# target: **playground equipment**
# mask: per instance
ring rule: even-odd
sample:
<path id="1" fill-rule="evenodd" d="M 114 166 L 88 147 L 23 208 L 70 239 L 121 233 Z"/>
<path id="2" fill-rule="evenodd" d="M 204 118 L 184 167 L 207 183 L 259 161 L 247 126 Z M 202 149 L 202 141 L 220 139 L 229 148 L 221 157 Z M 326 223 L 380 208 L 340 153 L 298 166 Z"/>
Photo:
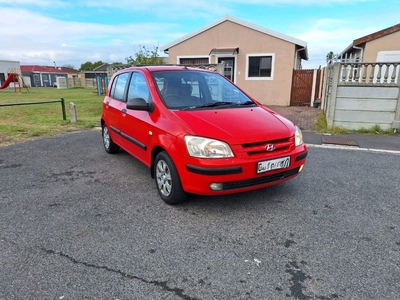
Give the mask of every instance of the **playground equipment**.
<path id="1" fill-rule="evenodd" d="M 0 89 L 4 89 L 8 87 L 11 83 L 13 83 L 15 93 L 17 90 L 17 84 L 18 86 L 19 92 L 21 92 L 21 86 L 26 88 L 29 91 L 27 86 L 24 83 L 21 74 L 20 70 L 16 68 L 9 68 L 8 71 L 8 75 L 5 81 L 0 87 Z"/>
<path id="2" fill-rule="evenodd" d="M 99 96 L 107 94 L 106 93 L 106 92 L 108 84 L 108 77 L 104 77 L 98 76 L 96 77 L 97 87 L 97 91 Z"/>

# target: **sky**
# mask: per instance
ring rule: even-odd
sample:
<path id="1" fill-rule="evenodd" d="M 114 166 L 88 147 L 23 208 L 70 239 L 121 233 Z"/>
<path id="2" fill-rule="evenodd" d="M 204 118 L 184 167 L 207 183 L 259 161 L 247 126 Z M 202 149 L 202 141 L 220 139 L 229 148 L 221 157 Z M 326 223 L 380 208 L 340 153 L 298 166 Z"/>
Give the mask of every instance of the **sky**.
<path id="1" fill-rule="evenodd" d="M 185 35 L 210 24 L 228 15 L 307 42 L 309 60 L 302 63 L 304 70 L 326 66 L 326 54 L 331 51 L 339 54 L 356 39 L 400 23 L 400 0 L 394 0 L 207 0 L 198 1 L 192 0 L 118 0 L 114 1 L 106 0 L 0 0 L 0 60 L 8 60 L 19 61 L 21 65 L 32 64 L 46 66 L 73 66 L 78 70 L 83 63 L 101 61 L 108 63 L 119 62 L 126 63 L 126 57 L 133 56 L 142 45 L 151 50 L 169 43 Z M 167 56 L 162 51 L 159 56 Z"/>

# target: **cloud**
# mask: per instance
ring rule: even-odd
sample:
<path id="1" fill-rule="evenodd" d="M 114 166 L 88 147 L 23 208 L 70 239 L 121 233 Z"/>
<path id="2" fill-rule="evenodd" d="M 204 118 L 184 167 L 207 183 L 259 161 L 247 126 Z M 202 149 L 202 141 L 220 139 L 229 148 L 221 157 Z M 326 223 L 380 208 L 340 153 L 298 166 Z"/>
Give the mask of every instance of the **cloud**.
<path id="1" fill-rule="evenodd" d="M 110 62 L 116 61 L 125 62 L 126 57 L 134 54 L 134 47 L 140 45 L 158 45 L 161 36 L 160 27 L 168 30 L 169 24 L 146 23 L 128 24 L 123 26 L 102 24 L 63 21 L 20 9 L 9 9 L 5 8 L 0 11 L 0 26 L 9 30 L 2 30 L 2 45 L 0 52 L 1 59 L 19 60 L 23 64 L 51 64 L 55 60 L 58 65 L 69 64 L 79 67 L 81 63 L 91 60 L 106 60 Z"/>
<path id="2" fill-rule="evenodd" d="M 355 39 L 393 25 L 398 21 L 398 9 L 381 6 L 379 12 L 373 9 L 359 16 L 343 9 L 349 2 L 344 0 L 237 0 L 203 1 L 171 0 L 167 2 L 159 0 L 150 0 L 133 3 L 129 0 L 110 1 L 100 0 L 67 1 L 33 0 L 0 0 L 0 19 L 1 35 L 0 60 L 17 60 L 24 64 L 35 64 L 52 65 L 54 60 L 59 65 L 71 64 L 77 67 L 87 61 L 101 60 L 107 62 L 125 62 L 125 58 L 134 54 L 139 45 L 150 47 L 161 46 L 196 30 L 228 14 L 308 42 L 310 62 L 304 62 L 303 66 L 314 68 L 325 64 L 326 54 L 331 51 L 338 53 L 342 51 Z M 291 19 L 286 21 L 274 15 L 276 10 L 284 14 L 293 7 L 297 8 L 286 16 Z M 377 1 L 361 0 L 353 0 L 350 5 L 363 2 L 378 3 Z M 320 11 L 310 10 L 318 7 L 325 7 Z M 338 9 L 333 13 L 328 5 Z M 279 10 L 269 9 L 279 6 Z"/>
<path id="3" fill-rule="evenodd" d="M 391 26 L 390 20 L 386 20 L 387 24 L 371 22 L 368 19 L 361 22 L 357 22 L 358 26 L 354 26 L 354 23 L 347 20 L 331 19 L 317 19 L 315 20 L 310 20 L 302 26 L 297 27 L 297 31 L 292 32 L 296 38 L 307 41 L 310 60 L 303 62 L 303 68 L 317 68 L 326 65 L 326 54 L 331 51 L 338 55 L 349 46 L 354 40 L 381 30 Z"/>

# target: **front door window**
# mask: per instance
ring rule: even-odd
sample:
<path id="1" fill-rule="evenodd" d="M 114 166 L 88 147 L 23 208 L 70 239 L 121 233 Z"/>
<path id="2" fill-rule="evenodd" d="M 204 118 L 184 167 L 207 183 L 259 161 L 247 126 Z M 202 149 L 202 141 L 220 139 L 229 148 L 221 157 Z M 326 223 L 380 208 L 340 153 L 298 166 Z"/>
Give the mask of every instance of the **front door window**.
<path id="1" fill-rule="evenodd" d="M 234 70 L 234 66 L 235 58 L 231 57 L 227 58 L 220 57 L 219 59 L 218 57 L 218 63 L 223 63 L 224 65 L 224 71 L 223 75 L 229 79 L 233 82 L 234 82 L 234 74 L 235 74 Z"/>

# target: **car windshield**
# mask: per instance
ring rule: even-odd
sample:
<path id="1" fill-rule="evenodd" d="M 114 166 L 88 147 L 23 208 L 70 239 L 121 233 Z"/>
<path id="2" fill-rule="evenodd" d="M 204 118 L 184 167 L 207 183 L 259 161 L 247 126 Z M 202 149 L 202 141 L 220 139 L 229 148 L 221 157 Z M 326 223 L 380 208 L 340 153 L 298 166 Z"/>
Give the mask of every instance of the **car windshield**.
<path id="1" fill-rule="evenodd" d="M 166 107 L 170 109 L 188 110 L 217 108 L 222 108 L 241 107 L 255 105 L 255 103 L 226 78 L 216 73 L 193 70 L 172 70 L 168 71 L 161 71 L 153 72 L 152 76 L 161 98 Z"/>

